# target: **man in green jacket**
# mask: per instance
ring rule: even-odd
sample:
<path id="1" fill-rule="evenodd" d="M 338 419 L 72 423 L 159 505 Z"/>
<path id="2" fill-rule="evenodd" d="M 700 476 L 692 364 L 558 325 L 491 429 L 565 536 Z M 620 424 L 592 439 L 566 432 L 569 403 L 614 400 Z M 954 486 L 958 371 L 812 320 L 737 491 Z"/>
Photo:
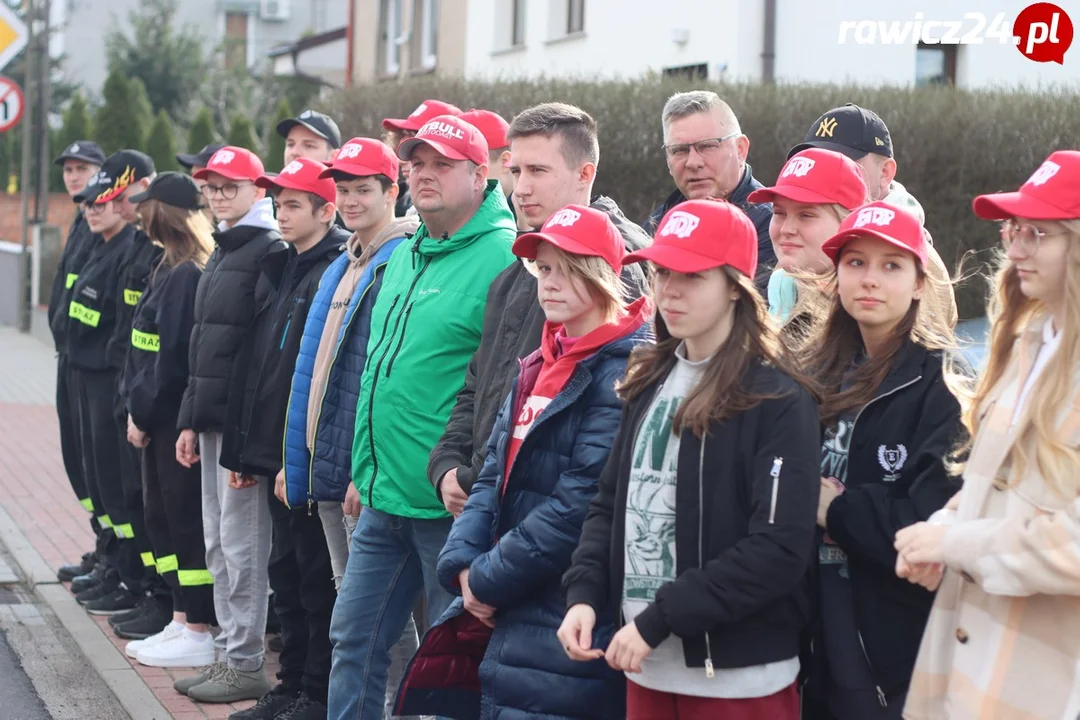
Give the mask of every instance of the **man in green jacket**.
<path id="1" fill-rule="evenodd" d="M 458 393 L 463 388 L 466 366 L 479 344 L 488 289 L 492 280 L 514 260 L 511 250 L 516 224 L 497 181 L 488 181 L 488 145 L 478 129 L 455 116 L 434 117 L 398 148 L 399 158 L 410 162 L 409 189 L 422 222 L 416 235 L 399 245 L 391 255 L 375 306 L 367 359 L 360 385 L 351 475 L 364 507 L 351 542 L 349 559 L 331 623 L 333 656 L 327 717 L 381 720 L 390 649 L 402 634 L 409 614 L 423 591 L 426 596 L 429 622 L 435 622 L 452 600 L 436 581 L 435 566 L 452 521 L 426 477 L 427 458 L 442 432 Z"/>

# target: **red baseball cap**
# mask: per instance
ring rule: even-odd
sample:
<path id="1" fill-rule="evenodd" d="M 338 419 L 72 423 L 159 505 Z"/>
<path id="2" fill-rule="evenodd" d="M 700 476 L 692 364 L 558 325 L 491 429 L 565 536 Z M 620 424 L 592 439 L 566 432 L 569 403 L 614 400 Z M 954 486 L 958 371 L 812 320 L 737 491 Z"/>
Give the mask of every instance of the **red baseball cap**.
<path id="1" fill-rule="evenodd" d="M 386 144 L 376 139 L 360 137 L 349 139 L 342 147 L 336 157 L 320 175 L 320 179 L 332 178 L 336 171 L 357 177 L 366 177 L 376 175 L 384 175 L 393 182 L 399 178 L 400 168 L 398 159 Z"/>
<path id="2" fill-rule="evenodd" d="M 698 272 L 712 268 L 728 265 L 753 279 L 758 263 L 758 237 L 756 229 L 745 213 L 726 201 L 710 199 L 684 201 L 669 211 L 659 225 L 651 246 L 627 255 L 623 264 L 629 264 L 648 260 L 659 266 L 683 273 Z"/>
<path id="3" fill-rule="evenodd" d="M 426 100 L 418 106 L 408 118 L 400 119 L 387 118 L 381 122 L 385 130 L 402 130 L 417 131 L 433 118 L 444 115 L 457 116 L 461 115 L 462 111 L 454 105 L 437 100 Z"/>
<path id="4" fill-rule="evenodd" d="M 427 144 L 441 154 L 452 160 L 470 160 L 479 165 L 488 165 L 488 146 L 484 137 L 476 127 L 456 116 L 444 115 L 435 118 L 423 125 L 414 137 L 405 140 L 398 146 L 398 157 L 402 160 L 409 160 L 415 147 L 422 143 Z"/>
<path id="5" fill-rule="evenodd" d="M 1001 220 L 1018 217 L 1040 220 L 1059 220 L 1080 218 L 1080 151 L 1064 150 L 1052 153 L 1021 187 L 1018 191 L 981 195 L 973 200 L 973 210 L 978 217 L 990 220 Z"/>
<path id="6" fill-rule="evenodd" d="M 210 158 L 206 167 L 192 174 L 195 179 L 206 179 L 212 172 L 233 180 L 250 180 L 254 181 L 264 175 L 265 170 L 262 162 L 254 153 L 247 149 L 234 146 L 225 146 L 214 153 Z"/>
<path id="7" fill-rule="evenodd" d="M 572 204 L 560 209 L 546 221 L 540 231 L 523 234 L 515 240 L 511 250 L 516 256 L 528 259 L 535 259 L 539 244 L 544 240 L 570 254 L 600 257 L 617 273 L 621 272 L 625 250 L 623 238 L 605 212 L 584 206 Z"/>
<path id="8" fill-rule="evenodd" d="M 824 242 L 821 249 L 834 263 L 838 263 L 841 251 L 846 244 L 856 237 L 874 237 L 913 254 L 921 263 L 925 269 L 928 264 L 928 247 L 922 226 L 917 217 L 912 213 L 882 201 L 876 201 L 865 205 L 852 212 L 841 224 L 836 234 Z"/>
<path id="9" fill-rule="evenodd" d="M 324 179 L 322 175 L 327 166 L 317 161 L 302 157 L 294 160 L 284 167 L 277 176 L 262 175 L 254 183 L 259 187 L 269 189 L 292 189 L 312 193 L 331 203 L 336 203 L 336 185 L 331 179 Z"/>
<path id="10" fill-rule="evenodd" d="M 749 202 L 760 203 L 771 202 L 778 196 L 795 202 L 811 204 L 839 204 L 849 210 L 853 210 L 866 202 L 867 187 L 859 167 L 851 158 L 834 151 L 817 148 L 809 148 L 792 156 L 783 167 L 774 186 L 753 191 L 748 197 Z"/>
<path id="11" fill-rule="evenodd" d="M 509 123 L 500 115 L 491 111 L 480 109 L 471 109 L 458 116 L 463 120 L 471 124 L 480 130 L 488 144 L 489 150 L 502 149 L 510 146 L 506 136 L 509 129 Z"/>

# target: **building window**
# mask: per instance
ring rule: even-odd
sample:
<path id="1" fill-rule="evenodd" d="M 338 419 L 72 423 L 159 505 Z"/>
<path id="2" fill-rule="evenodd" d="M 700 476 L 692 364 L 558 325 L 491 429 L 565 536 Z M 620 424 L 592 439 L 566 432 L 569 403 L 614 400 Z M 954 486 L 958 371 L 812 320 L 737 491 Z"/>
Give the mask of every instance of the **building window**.
<path id="1" fill-rule="evenodd" d="M 916 62 L 915 83 L 916 87 L 920 87 L 936 85 L 956 85 L 957 57 L 958 45 L 918 43 L 916 54 Z"/>
<path id="2" fill-rule="evenodd" d="M 664 77 L 673 77 L 696 81 L 704 81 L 708 80 L 708 65 L 705 63 L 681 66 L 664 68 L 662 72 Z"/>
<path id="3" fill-rule="evenodd" d="M 246 12 L 228 11 L 225 15 L 225 64 L 227 68 L 248 67 L 249 51 L 249 26 L 251 22 L 250 15 Z"/>
<path id="4" fill-rule="evenodd" d="M 398 41 L 401 37 L 403 30 L 402 5 L 404 0 L 380 0 L 380 30 L 379 37 L 380 47 L 379 62 L 381 75 L 397 75 L 400 70 Z"/>
<path id="5" fill-rule="evenodd" d="M 411 67 L 420 70 L 430 70 L 435 68 L 437 64 L 437 55 L 439 15 L 439 0 L 414 0 L 414 11 L 411 50 Z"/>
<path id="6" fill-rule="evenodd" d="M 567 0 L 567 15 L 566 34 L 570 35 L 584 32 L 584 26 L 585 14 L 584 10 L 585 0 Z"/>
<path id="7" fill-rule="evenodd" d="M 525 45 L 526 12 L 526 0 L 512 0 L 511 35 L 510 47 L 517 47 Z"/>

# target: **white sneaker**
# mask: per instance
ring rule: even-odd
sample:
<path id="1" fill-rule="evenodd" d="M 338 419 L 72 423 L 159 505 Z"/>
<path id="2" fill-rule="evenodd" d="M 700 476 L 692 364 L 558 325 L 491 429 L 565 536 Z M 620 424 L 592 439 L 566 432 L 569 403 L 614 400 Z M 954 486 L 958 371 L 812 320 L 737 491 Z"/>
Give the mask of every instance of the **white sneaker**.
<path id="1" fill-rule="evenodd" d="M 125 653 L 129 658 L 137 659 L 137 652 L 141 650 L 161 643 L 174 637 L 185 629 L 183 624 L 172 620 L 163 630 L 156 634 L 142 640 L 134 640 L 129 642 L 125 647 Z"/>
<path id="2" fill-rule="evenodd" d="M 209 665 L 215 661 L 215 648 L 211 633 L 194 633 L 185 628 L 180 633 L 165 641 L 137 651 L 136 658 L 141 664 L 152 667 L 196 667 Z"/>

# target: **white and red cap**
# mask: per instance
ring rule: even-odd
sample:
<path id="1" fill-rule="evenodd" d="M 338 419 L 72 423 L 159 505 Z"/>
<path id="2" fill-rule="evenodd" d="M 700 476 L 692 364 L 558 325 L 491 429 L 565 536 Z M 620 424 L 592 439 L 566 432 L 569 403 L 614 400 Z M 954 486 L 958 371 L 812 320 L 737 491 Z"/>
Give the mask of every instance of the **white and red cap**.
<path id="1" fill-rule="evenodd" d="M 385 130 L 403 130 L 416 131 L 432 119 L 438 116 L 446 115 L 457 116 L 461 115 L 462 111 L 454 105 L 437 100 L 425 100 L 407 118 L 401 119 L 386 118 L 381 122 Z"/>
<path id="2" fill-rule="evenodd" d="M 276 176 L 263 175 L 254 182 L 259 187 L 271 190 L 290 189 L 311 193 L 320 197 L 329 203 L 336 203 L 336 187 L 333 180 L 321 178 L 326 166 L 317 161 L 301 157 L 292 161 Z"/>
<path id="3" fill-rule="evenodd" d="M 980 218 L 991 220 L 1002 220 L 1018 217 L 1036 220 L 1060 220 L 1080 218 L 1080 151 L 1064 150 L 1052 153 L 1017 191 L 982 195 L 973 200 L 973 212 Z"/>
<path id="4" fill-rule="evenodd" d="M 660 223 L 651 246 L 627 255 L 624 260 L 624 265 L 648 260 L 659 266 L 681 273 L 698 272 L 727 265 L 753 279 L 758 265 L 758 238 L 756 229 L 744 212 L 726 201 L 711 199 L 688 200 L 669 210 Z"/>
<path id="5" fill-rule="evenodd" d="M 617 273 L 621 272 L 625 250 L 623 238 L 606 213 L 596 209 L 573 204 L 560 209 L 547 220 L 539 231 L 524 234 L 517 238 L 512 247 L 512 252 L 519 257 L 535 260 L 538 246 L 542 242 L 547 242 L 570 254 L 600 257 Z"/>
<path id="6" fill-rule="evenodd" d="M 396 181 L 400 173 L 399 160 L 386 144 L 376 139 L 360 137 L 355 137 L 346 142 L 340 149 L 336 157 L 321 174 L 319 178 L 332 178 L 334 173 L 338 172 L 357 177 L 365 177 L 377 175 L 383 175 L 392 181 Z"/>
<path id="7" fill-rule="evenodd" d="M 852 212 L 841 224 L 836 234 L 824 242 L 821 249 L 834 263 L 838 263 L 842 249 L 850 241 L 859 237 L 873 237 L 884 241 L 915 256 L 925 269 L 928 264 L 928 244 L 921 224 L 916 216 L 912 213 L 882 201 L 877 201 L 865 205 Z"/>
<path id="8" fill-rule="evenodd" d="M 478 128 L 487 142 L 490 151 L 509 147 L 507 136 L 509 129 L 509 123 L 500 115 L 492 111 L 480 109 L 471 109 L 458 116 L 463 120 Z"/>
<path id="9" fill-rule="evenodd" d="M 415 136 L 405 140 L 398 146 L 398 157 L 402 160 L 409 160 L 415 147 L 422 143 L 431 147 L 444 156 L 452 160 L 470 160 L 479 165 L 487 165 L 489 149 L 485 138 L 476 127 L 456 116 L 444 115 L 432 119 L 421 127 Z"/>
<path id="10" fill-rule="evenodd" d="M 852 159 L 835 151 L 817 148 L 808 148 L 792 156 L 783 167 L 774 186 L 755 190 L 747 197 L 750 202 L 759 203 L 772 202 L 777 196 L 796 202 L 808 204 L 839 204 L 850 211 L 863 204 L 867 196 L 867 187 L 859 167 Z"/>
<path id="11" fill-rule="evenodd" d="M 193 174 L 194 179 L 206 179 L 212 172 L 232 180 L 248 180 L 255 181 L 265 174 L 265 170 L 262 161 L 254 153 L 249 150 L 235 146 L 225 146 L 214 153 L 210 158 L 206 166 Z"/>

